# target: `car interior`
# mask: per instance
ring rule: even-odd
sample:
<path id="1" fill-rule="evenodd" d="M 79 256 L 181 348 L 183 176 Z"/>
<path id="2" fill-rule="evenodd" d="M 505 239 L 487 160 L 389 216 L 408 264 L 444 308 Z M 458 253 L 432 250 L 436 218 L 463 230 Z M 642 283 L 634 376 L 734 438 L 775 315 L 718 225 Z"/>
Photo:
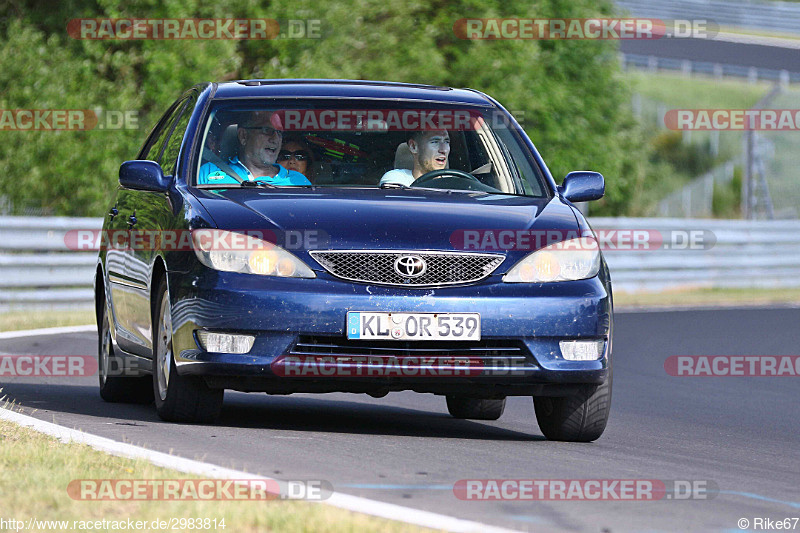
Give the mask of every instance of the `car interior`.
<path id="1" fill-rule="evenodd" d="M 289 133 L 293 138 L 303 140 L 312 153 L 311 170 L 308 177 L 315 186 L 346 187 L 378 186 L 383 174 L 393 169 L 413 169 L 413 158 L 406 142 L 411 132 L 405 131 L 323 131 L 305 132 L 296 131 L 284 133 L 284 143 Z M 488 125 L 472 129 L 449 131 L 451 146 L 448 168 L 471 174 L 476 180 L 448 177 L 425 184 L 424 187 L 462 189 L 519 194 L 519 177 L 512 175 L 512 171 L 506 163 L 509 159 L 508 151 L 492 132 Z M 206 128 L 200 164 L 212 162 L 228 174 L 232 173 L 227 161 L 238 154 L 237 128 L 244 112 L 217 113 Z"/>

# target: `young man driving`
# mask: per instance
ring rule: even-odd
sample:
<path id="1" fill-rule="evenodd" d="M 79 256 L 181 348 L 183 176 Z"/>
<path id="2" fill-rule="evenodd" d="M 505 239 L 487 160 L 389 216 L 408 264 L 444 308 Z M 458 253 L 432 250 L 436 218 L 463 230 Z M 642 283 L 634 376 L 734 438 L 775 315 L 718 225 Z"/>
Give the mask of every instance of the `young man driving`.
<path id="1" fill-rule="evenodd" d="M 450 150 L 450 139 L 447 130 L 439 131 L 417 131 L 412 134 L 407 142 L 409 150 L 413 157 L 413 169 L 394 169 L 385 173 L 378 184 L 391 183 L 397 183 L 409 186 L 418 178 L 424 174 L 436 170 L 440 170 L 448 167 L 448 161 Z"/>

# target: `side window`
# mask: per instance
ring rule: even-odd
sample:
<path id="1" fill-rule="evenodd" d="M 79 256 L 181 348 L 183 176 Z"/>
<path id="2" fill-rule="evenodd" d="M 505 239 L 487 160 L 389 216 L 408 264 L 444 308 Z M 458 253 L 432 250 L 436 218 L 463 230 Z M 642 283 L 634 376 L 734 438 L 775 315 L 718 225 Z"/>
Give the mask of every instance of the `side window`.
<path id="1" fill-rule="evenodd" d="M 174 175 L 183 139 L 196 102 L 196 96 L 192 95 L 187 100 L 179 116 L 170 127 L 171 133 L 164 146 L 163 152 L 159 161 L 166 175 Z"/>
<path id="2" fill-rule="evenodd" d="M 146 160 L 158 161 L 163 147 L 164 141 L 172 130 L 172 126 L 186 99 L 181 99 L 173 104 L 162 117 L 155 129 L 148 139 L 140 157 Z"/>
<path id="3" fill-rule="evenodd" d="M 520 179 L 515 179 L 518 185 L 522 185 L 524 195 L 541 197 L 546 196 L 541 186 L 541 181 L 536 175 L 530 174 L 526 174 L 525 169 L 527 168 L 533 171 L 533 168 L 527 165 L 520 165 L 518 161 L 525 161 L 525 155 L 520 148 L 520 143 L 514 142 L 504 143 L 502 139 L 498 139 L 499 144 L 503 147 L 505 153 L 509 156 L 508 158 L 516 171 L 514 174 Z"/>

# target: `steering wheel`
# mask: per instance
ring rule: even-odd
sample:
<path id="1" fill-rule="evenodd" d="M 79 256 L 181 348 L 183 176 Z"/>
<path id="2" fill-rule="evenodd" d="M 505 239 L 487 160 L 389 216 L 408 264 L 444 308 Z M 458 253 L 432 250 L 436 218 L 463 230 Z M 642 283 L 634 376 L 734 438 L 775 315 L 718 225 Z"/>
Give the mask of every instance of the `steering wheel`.
<path id="1" fill-rule="evenodd" d="M 445 176 L 451 176 L 462 179 L 466 179 L 475 181 L 482 185 L 483 184 L 478 178 L 471 174 L 455 169 L 441 169 L 426 173 L 421 176 L 411 183 L 411 186 L 420 186 L 433 180 Z"/>

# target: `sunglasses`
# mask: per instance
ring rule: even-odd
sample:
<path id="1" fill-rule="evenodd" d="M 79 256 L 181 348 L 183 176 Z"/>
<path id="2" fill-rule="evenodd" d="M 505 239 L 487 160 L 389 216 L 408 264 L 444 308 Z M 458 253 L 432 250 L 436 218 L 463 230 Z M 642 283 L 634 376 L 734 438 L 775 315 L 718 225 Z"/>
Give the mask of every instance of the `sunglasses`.
<path id="1" fill-rule="evenodd" d="M 276 134 L 281 134 L 280 130 L 270 127 L 263 127 L 255 126 L 253 127 L 244 127 L 244 129 L 251 130 L 258 130 L 262 134 L 268 137 L 271 137 Z"/>
<path id="2" fill-rule="evenodd" d="M 278 158 L 279 160 L 288 161 L 293 158 L 297 161 L 306 161 L 310 159 L 310 155 L 307 151 L 303 150 L 302 150 L 292 152 L 288 151 L 280 151 Z"/>

